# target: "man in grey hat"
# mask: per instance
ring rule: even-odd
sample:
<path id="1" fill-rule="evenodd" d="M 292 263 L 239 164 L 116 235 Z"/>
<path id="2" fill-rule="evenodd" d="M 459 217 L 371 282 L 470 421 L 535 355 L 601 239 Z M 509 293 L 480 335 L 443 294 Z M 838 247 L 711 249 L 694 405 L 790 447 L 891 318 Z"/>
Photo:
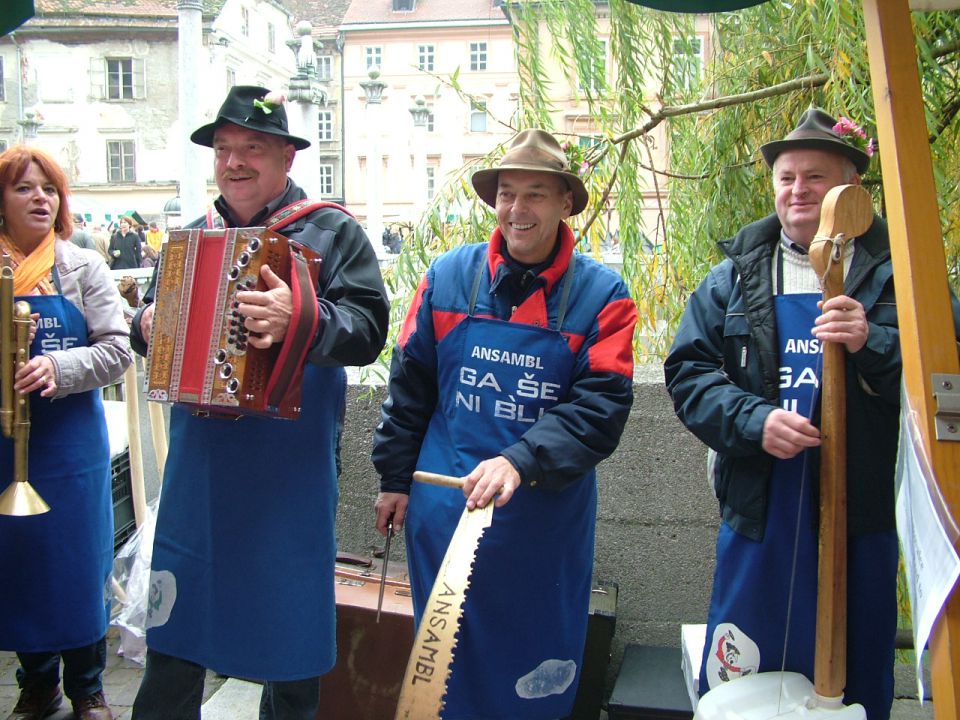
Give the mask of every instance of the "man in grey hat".
<path id="1" fill-rule="evenodd" d="M 335 451 L 343 418 L 346 365 L 364 365 L 374 361 L 385 343 L 389 308 L 375 253 L 359 224 L 341 208 L 311 202 L 288 177 L 296 152 L 310 143 L 288 133 L 283 97 L 253 85 L 232 87 L 215 120 L 192 133 L 194 143 L 213 148 L 215 180 L 221 192 L 214 204 L 216 212 L 187 226 L 268 227 L 316 251 L 322 259 L 315 296 L 320 320 L 303 365 L 301 415 L 295 422 L 249 416 L 236 419 L 202 417 L 179 405 L 171 409 L 170 443 L 152 558 L 146 672 L 131 715 L 138 720 L 199 720 L 205 668 L 232 676 L 265 680 L 259 716 L 264 720 L 314 720 L 319 702 L 319 677 L 333 666 L 335 655 L 334 575 L 337 490 Z M 290 288 L 265 264 L 260 273 L 266 289 L 237 292 L 238 308 L 252 347 L 263 348 L 286 341 L 293 311 Z M 145 354 L 153 317 L 153 287 L 131 326 L 132 346 Z"/>
<path id="2" fill-rule="evenodd" d="M 874 148 L 860 127 L 842 117 L 839 122 L 818 108 L 810 108 L 787 138 L 764 145 L 760 151 L 772 171 L 775 212 L 718 244 L 725 256 L 690 297 L 665 366 L 666 382 L 680 420 L 712 450 L 710 466 L 722 517 L 716 548 L 717 562 L 700 679 L 701 694 L 734 677 L 781 668 L 813 677 L 817 574 L 816 524 L 820 442 L 818 396 L 822 341 L 840 343 L 846 349 L 849 603 L 845 703 L 862 703 L 870 720 L 887 720 L 892 704 L 898 547 L 894 511 L 894 472 L 899 428 L 901 359 L 889 243 L 885 223 L 876 215 L 870 228 L 847 248 L 844 260 L 845 293 L 821 304 L 822 288 L 806 254 L 819 226 L 822 200 L 831 188 L 845 184 L 859 184 Z"/>
<path id="3" fill-rule="evenodd" d="M 419 622 L 445 552 L 463 509 L 494 503 L 498 507 L 478 549 L 463 614 L 443 714 L 447 720 L 462 718 L 553 720 L 570 714 L 578 683 L 590 596 L 596 502 L 595 466 L 616 449 L 632 403 L 632 338 L 637 310 L 620 276 L 602 265 L 574 252 L 575 236 L 565 219 L 584 210 L 589 195 L 553 136 L 543 130 L 525 130 L 516 136 L 497 167 L 476 172 L 471 179 L 478 196 L 496 211 L 497 224 L 487 243 L 467 244 L 438 257 L 423 277 L 393 353 L 388 395 L 374 441 L 373 460 L 382 480 L 376 507 L 378 530 L 405 527 L 416 618 Z M 417 469 L 464 478 L 463 491 L 410 482 Z"/>

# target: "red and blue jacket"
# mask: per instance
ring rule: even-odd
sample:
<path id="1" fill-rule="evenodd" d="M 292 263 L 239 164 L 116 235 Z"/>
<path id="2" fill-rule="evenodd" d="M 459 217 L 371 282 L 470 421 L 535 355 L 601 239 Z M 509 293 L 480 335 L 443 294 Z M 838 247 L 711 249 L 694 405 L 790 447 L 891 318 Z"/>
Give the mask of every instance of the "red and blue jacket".
<path id="1" fill-rule="evenodd" d="M 574 252 L 574 235 L 567 225 L 561 223 L 555 257 L 525 288 L 520 297 L 515 294 L 511 268 L 502 252 L 503 236 L 496 228 L 488 243 L 458 247 L 435 260 L 420 283 L 394 349 L 389 382 L 389 393 L 381 411 L 382 420 L 375 433 L 372 459 L 381 477 L 381 491 L 408 493 L 424 436 L 437 405 L 438 343 L 468 315 L 471 293 L 480 263 L 486 263 L 474 311 L 475 316 L 556 329 L 565 276 Z M 632 340 L 637 317 L 636 306 L 618 273 L 578 253 L 560 330 L 575 357 L 573 378 L 565 398 L 526 431 L 517 442 L 499 451 L 516 467 L 523 483 L 559 490 L 583 477 L 616 449 L 633 401 L 633 367 Z"/>

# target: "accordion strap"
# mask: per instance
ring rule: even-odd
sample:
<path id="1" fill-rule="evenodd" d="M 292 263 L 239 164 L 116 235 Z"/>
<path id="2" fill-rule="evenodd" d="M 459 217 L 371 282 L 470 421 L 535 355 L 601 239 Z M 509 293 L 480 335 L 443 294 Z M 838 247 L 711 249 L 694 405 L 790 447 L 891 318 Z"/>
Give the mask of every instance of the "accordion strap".
<path id="1" fill-rule="evenodd" d="M 319 324 L 319 309 L 314 284 L 309 273 L 308 260 L 292 244 L 290 248 L 292 308 L 291 320 L 274 368 L 268 380 L 266 390 L 267 403 L 277 408 L 300 372 Z M 277 231 L 319 209 L 327 207 L 333 208 L 353 217 L 345 208 L 333 202 L 318 202 L 305 199 L 284 207 L 268 219 L 265 224 L 270 230 Z"/>
<path id="2" fill-rule="evenodd" d="M 267 383 L 266 391 L 267 401 L 270 406 L 279 407 L 302 366 L 319 324 L 319 308 L 313 283 L 309 272 L 307 259 L 292 246 L 290 252 L 291 271 L 290 278 L 290 287 L 292 295 L 292 311 L 290 323 L 274 368 Z"/>
<path id="3" fill-rule="evenodd" d="M 278 231 L 302 217 L 322 208 L 331 208 L 339 210 L 352 218 L 354 217 L 347 209 L 336 203 L 325 201 L 315 201 L 308 199 L 304 199 L 283 207 L 266 220 L 265 224 L 270 230 Z"/>

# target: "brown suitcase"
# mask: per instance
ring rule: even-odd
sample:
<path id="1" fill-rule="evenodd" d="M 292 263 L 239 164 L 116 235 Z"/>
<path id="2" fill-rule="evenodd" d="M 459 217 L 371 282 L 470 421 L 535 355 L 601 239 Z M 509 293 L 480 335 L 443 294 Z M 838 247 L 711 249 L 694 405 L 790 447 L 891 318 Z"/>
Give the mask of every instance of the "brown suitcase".
<path id="1" fill-rule="evenodd" d="M 406 666 L 414 641 L 412 598 L 405 563 L 389 563 L 379 624 L 375 621 L 380 582 L 382 560 L 361 559 L 359 565 L 338 562 L 336 572 L 337 660 L 335 667 L 321 678 L 320 704 L 316 720 L 393 720 Z"/>

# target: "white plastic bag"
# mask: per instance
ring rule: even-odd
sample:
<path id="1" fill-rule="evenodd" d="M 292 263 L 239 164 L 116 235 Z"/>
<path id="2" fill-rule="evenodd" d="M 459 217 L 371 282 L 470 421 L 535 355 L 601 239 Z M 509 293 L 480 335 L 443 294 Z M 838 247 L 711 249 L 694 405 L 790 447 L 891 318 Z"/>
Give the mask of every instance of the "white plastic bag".
<path id="1" fill-rule="evenodd" d="M 114 560 L 111 587 L 115 605 L 111 625 L 118 627 L 120 631 L 120 642 L 118 654 L 141 665 L 145 664 L 146 646 L 145 627 L 156 516 L 157 500 L 147 508 L 146 517 L 141 525 L 119 550 Z"/>

